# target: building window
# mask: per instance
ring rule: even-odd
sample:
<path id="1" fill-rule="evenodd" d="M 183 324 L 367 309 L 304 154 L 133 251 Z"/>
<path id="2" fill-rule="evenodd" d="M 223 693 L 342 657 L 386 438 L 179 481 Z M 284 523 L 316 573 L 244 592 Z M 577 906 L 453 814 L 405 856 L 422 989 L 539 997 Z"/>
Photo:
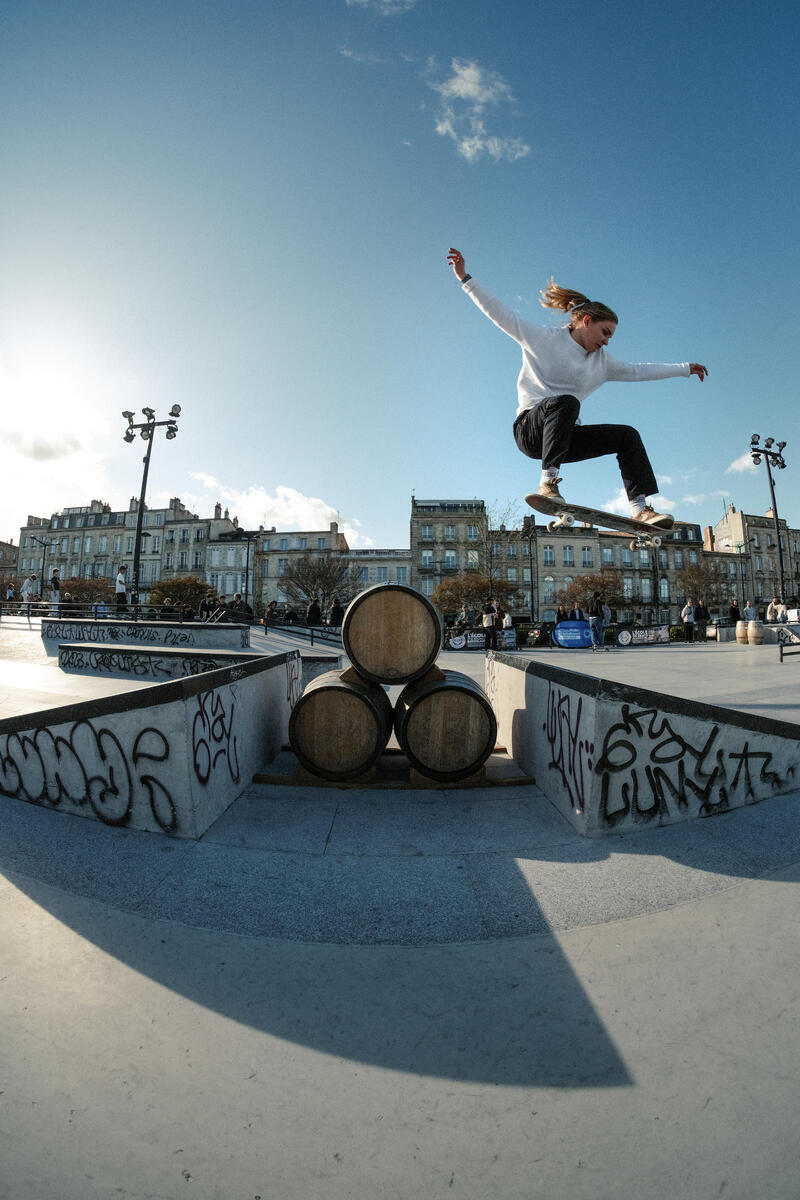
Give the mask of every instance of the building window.
<path id="1" fill-rule="evenodd" d="M 179 539 L 181 543 L 187 543 L 189 540 L 189 531 L 186 529 L 180 529 L 180 537 Z"/>
<path id="2" fill-rule="evenodd" d="M 456 541 L 456 529 L 455 525 L 450 524 L 445 526 L 445 541 Z"/>
<path id="3" fill-rule="evenodd" d="M 546 566 L 553 566 L 555 561 L 554 550 L 553 545 L 548 545 L 543 546 L 543 564 Z"/>
<path id="4" fill-rule="evenodd" d="M 194 536 L 194 540 L 198 542 L 204 540 L 204 529 L 199 528 L 195 530 Z"/>
<path id="5" fill-rule="evenodd" d="M 659 584 L 659 600 L 664 603 L 669 603 L 669 580 L 665 577 L 661 577 Z"/>
<path id="6" fill-rule="evenodd" d="M 287 551 L 289 547 L 289 543 L 288 538 L 284 537 L 280 539 L 279 548 L 282 551 Z"/>
<path id="7" fill-rule="evenodd" d="M 586 547 L 582 547 L 582 567 L 593 567 L 592 547 Z"/>
<path id="8" fill-rule="evenodd" d="M 652 582 L 649 576 L 644 576 L 641 580 L 641 589 L 642 601 L 646 604 L 651 602 L 652 598 Z"/>
<path id="9" fill-rule="evenodd" d="M 507 557 L 513 558 L 517 557 L 517 546 L 513 543 L 509 543 L 507 546 Z"/>
<path id="10" fill-rule="evenodd" d="M 445 552 L 445 567 L 448 569 L 455 569 L 457 565 L 456 560 L 456 550 L 447 549 Z"/>
<path id="11" fill-rule="evenodd" d="M 658 564 L 660 568 L 665 569 L 668 567 L 667 551 L 663 549 L 658 549 Z"/>
<path id="12" fill-rule="evenodd" d="M 623 595 L 624 599 L 629 600 L 633 598 L 633 580 L 631 576 L 623 576 Z"/>
<path id="13" fill-rule="evenodd" d="M 614 560 L 612 547 L 603 547 L 602 552 L 602 562 L 604 566 L 613 566 Z"/>
<path id="14" fill-rule="evenodd" d="M 396 578 L 397 582 L 405 584 L 407 581 L 407 566 L 401 566 L 396 568 Z"/>
<path id="15" fill-rule="evenodd" d="M 574 553 L 572 545 L 565 545 L 563 548 L 563 566 L 574 566 Z"/>
<path id="16" fill-rule="evenodd" d="M 278 572 L 279 576 L 283 575 L 287 572 L 288 568 L 288 558 L 278 558 Z"/>
<path id="17" fill-rule="evenodd" d="M 267 579 L 269 576 L 269 559 L 262 559 L 262 570 L 261 574 L 263 579 Z"/>
<path id="18" fill-rule="evenodd" d="M 677 569 L 681 569 L 683 566 L 683 551 L 677 548 L 674 552 L 674 567 Z"/>
<path id="19" fill-rule="evenodd" d="M 467 525 L 467 539 L 471 541 L 475 541 L 479 540 L 478 528 L 473 525 Z"/>
<path id="20" fill-rule="evenodd" d="M 423 525 L 421 528 L 421 541 L 433 541 L 433 525 Z"/>
<path id="21" fill-rule="evenodd" d="M 623 566 L 631 567 L 632 563 L 632 553 L 630 548 L 623 548 L 621 554 L 621 561 Z"/>
<path id="22" fill-rule="evenodd" d="M 689 560 L 690 564 L 695 565 L 697 562 L 697 552 L 693 549 L 689 551 Z"/>
<path id="23" fill-rule="evenodd" d="M 193 555 L 193 568 L 200 568 L 202 565 L 202 555 L 200 551 L 195 551 Z"/>
<path id="24" fill-rule="evenodd" d="M 68 551 L 68 538 L 61 538 L 60 543 L 60 555 L 67 555 Z"/>
<path id="25" fill-rule="evenodd" d="M 479 558 L 477 550 L 467 550 L 467 558 L 466 565 L 468 570 L 477 570 L 479 566 Z"/>
<path id="26" fill-rule="evenodd" d="M 359 568 L 358 575 L 358 581 L 365 584 L 369 582 L 369 569 L 366 565 Z"/>
<path id="27" fill-rule="evenodd" d="M 151 545 L 151 549 L 153 553 L 160 553 L 161 547 L 161 535 L 153 535 L 149 540 Z"/>
<path id="28" fill-rule="evenodd" d="M 172 570 L 174 563 L 174 554 L 171 552 L 167 552 L 165 555 L 165 567 Z"/>
<path id="29" fill-rule="evenodd" d="M 421 561 L 421 565 L 423 569 L 431 569 L 433 566 L 433 550 L 422 550 Z"/>
<path id="30" fill-rule="evenodd" d="M 649 550 L 645 549 L 640 549 L 639 554 L 639 565 L 642 567 L 647 567 L 650 565 L 650 561 Z"/>
<path id="31" fill-rule="evenodd" d="M 100 536 L 98 540 L 98 553 L 103 554 L 107 553 L 107 536 Z"/>
<path id="32" fill-rule="evenodd" d="M 126 553 L 130 554 L 134 552 L 134 548 L 135 538 L 132 536 L 128 536 L 126 539 Z"/>
<path id="33" fill-rule="evenodd" d="M 269 539 L 265 539 L 262 544 L 262 551 L 267 553 L 270 549 L 270 543 Z"/>
<path id="34" fill-rule="evenodd" d="M 81 541 L 80 537 L 74 537 L 73 542 L 72 553 L 76 555 L 80 554 Z"/>
<path id="35" fill-rule="evenodd" d="M 327 548 L 327 539 L 324 537 L 319 537 L 317 540 L 317 546 L 318 550 L 323 550 Z"/>
<path id="36" fill-rule="evenodd" d="M 116 556 L 121 552 L 121 535 L 115 535 L 113 541 L 113 552 Z"/>
<path id="37" fill-rule="evenodd" d="M 516 567 L 508 567 L 507 570 L 507 577 L 509 582 L 513 583 L 517 583 L 517 571 Z"/>
<path id="38" fill-rule="evenodd" d="M 553 601 L 555 589 L 554 580 L 552 576 L 546 576 L 544 579 L 544 586 L 543 599 L 545 603 L 549 603 Z"/>
<path id="39" fill-rule="evenodd" d="M 429 598 L 433 593 L 435 589 L 435 580 L 431 577 L 427 577 L 422 580 L 422 594 Z"/>
<path id="40" fill-rule="evenodd" d="M 298 539 L 298 548 L 305 551 L 308 547 L 308 540 L 305 536 Z"/>
<path id="41" fill-rule="evenodd" d="M 388 568 L 384 566 L 380 566 L 376 568 L 376 582 L 380 583 L 387 582 L 388 578 Z"/>

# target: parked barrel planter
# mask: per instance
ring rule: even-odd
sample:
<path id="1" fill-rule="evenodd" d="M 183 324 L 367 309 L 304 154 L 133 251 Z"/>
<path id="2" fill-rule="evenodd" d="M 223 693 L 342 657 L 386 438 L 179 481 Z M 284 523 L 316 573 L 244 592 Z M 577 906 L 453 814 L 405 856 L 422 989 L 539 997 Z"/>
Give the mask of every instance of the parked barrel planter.
<path id="1" fill-rule="evenodd" d="M 412 764 L 424 775 L 442 782 L 451 782 L 468 777 L 482 766 L 495 746 L 497 731 L 495 715 L 483 689 L 468 676 L 460 672 L 448 670 L 442 672 L 437 669 L 424 678 L 409 683 L 403 690 L 396 704 L 394 725 L 399 744 Z"/>
<path id="2" fill-rule="evenodd" d="M 414 589 L 401 585 L 377 585 L 360 593 L 348 606 L 342 624 L 342 640 L 345 651 L 356 671 L 366 679 L 376 683 L 404 683 L 420 678 L 431 669 L 440 651 L 442 634 L 439 614 L 428 599 Z"/>
<path id="3" fill-rule="evenodd" d="M 750 620 L 747 624 L 747 640 L 750 645 L 761 645 L 764 641 L 764 632 L 763 623 L 759 620 Z"/>
<path id="4" fill-rule="evenodd" d="M 736 640 L 738 644 L 744 645 L 748 644 L 748 639 L 747 622 L 741 619 L 736 622 Z"/>
<path id="5" fill-rule="evenodd" d="M 343 781 L 356 778 L 374 765 L 385 748 L 391 734 L 393 713 L 390 700 L 381 686 L 348 673 L 345 679 L 340 671 L 330 671 L 311 680 L 290 714 L 289 729 L 290 743 L 299 762 L 311 773 L 331 781 Z"/>

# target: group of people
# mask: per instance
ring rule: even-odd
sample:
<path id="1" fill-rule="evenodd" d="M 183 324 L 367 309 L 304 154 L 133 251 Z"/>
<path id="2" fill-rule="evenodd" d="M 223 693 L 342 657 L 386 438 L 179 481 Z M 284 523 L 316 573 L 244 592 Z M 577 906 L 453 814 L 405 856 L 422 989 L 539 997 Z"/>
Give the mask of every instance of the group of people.
<path id="1" fill-rule="evenodd" d="M 558 606 L 555 616 L 555 625 L 564 621 L 587 620 L 589 624 L 592 640 L 592 650 L 597 651 L 603 649 L 605 637 L 605 628 L 611 624 L 612 616 L 611 610 L 599 591 L 595 591 L 590 602 L 587 610 L 582 609 L 576 598 L 572 598 L 572 606 L 569 610 L 562 603 Z"/>

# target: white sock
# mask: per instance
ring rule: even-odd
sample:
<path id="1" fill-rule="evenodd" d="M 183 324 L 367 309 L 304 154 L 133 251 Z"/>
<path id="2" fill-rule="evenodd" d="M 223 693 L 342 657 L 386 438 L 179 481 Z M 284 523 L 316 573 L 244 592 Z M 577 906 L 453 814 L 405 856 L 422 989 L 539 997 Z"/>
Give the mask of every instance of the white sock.
<path id="1" fill-rule="evenodd" d="M 543 483 L 555 481 L 558 477 L 559 467 L 542 469 L 540 484 Z"/>
<path id="2" fill-rule="evenodd" d="M 640 495 L 629 500 L 631 515 L 635 517 L 639 515 L 646 506 L 647 500 L 646 496 Z"/>

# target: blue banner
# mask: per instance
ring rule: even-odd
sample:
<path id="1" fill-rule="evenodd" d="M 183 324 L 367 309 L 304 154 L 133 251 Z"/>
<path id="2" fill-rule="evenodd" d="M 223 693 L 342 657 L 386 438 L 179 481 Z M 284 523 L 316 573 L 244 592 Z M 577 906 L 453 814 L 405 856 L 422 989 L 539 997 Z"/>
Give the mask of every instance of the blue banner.
<path id="1" fill-rule="evenodd" d="M 553 630 L 551 635 L 554 644 L 562 648 L 587 648 L 592 646 L 592 638 L 588 621 L 561 621 Z"/>

